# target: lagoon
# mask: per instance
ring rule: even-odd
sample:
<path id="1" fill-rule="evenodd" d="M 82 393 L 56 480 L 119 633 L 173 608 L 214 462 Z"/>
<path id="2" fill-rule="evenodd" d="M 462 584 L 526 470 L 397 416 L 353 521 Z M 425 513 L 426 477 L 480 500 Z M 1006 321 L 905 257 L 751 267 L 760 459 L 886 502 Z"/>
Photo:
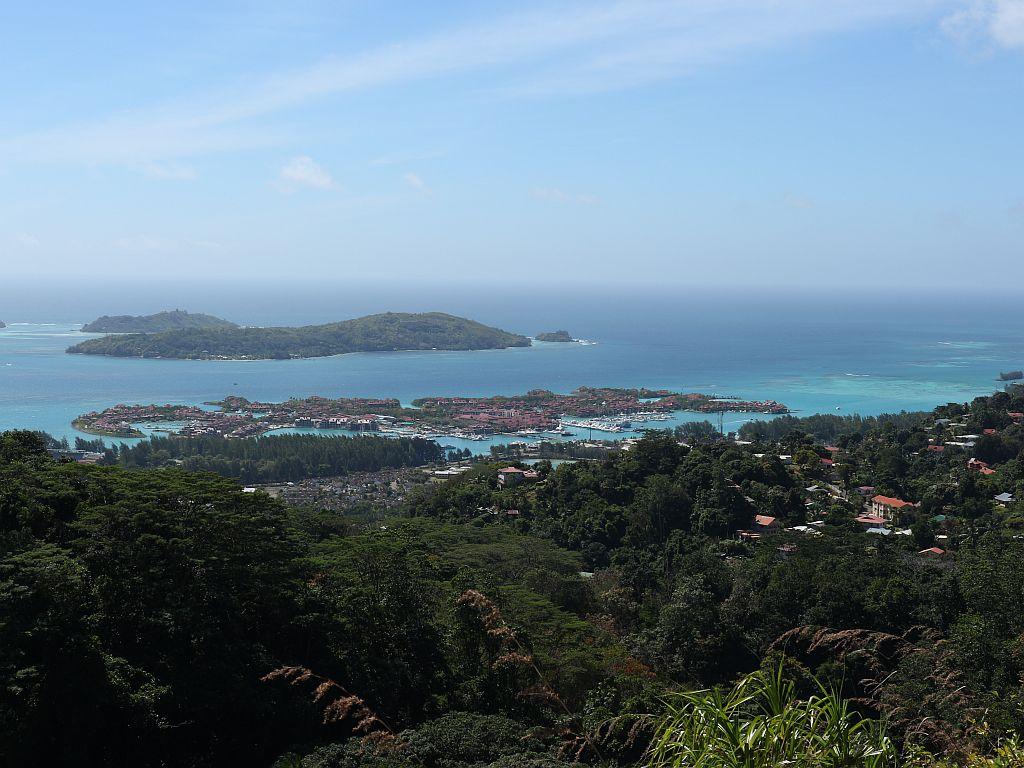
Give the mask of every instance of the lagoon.
<path id="1" fill-rule="evenodd" d="M 561 326 L 596 344 L 536 343 L 533 347 L 467 352 L 361 353 L 305 360 L 205 361 L 124 359 L 65 354 L 63 349 L 86 336 L 77 330 L 91 317 L 78 307 L 79 317 L 61 317 L 60 309 L 42 302 L 35 308 L 4 308 L 7 329 L 0 330 L 0 429 L 31 428 L 72 439 L 78 434 L 69 424 L 76 415 L 120 403 L 200 403 L 232 394 L 273 402 L 295 396 L 396 397 L 406 405 L 419 396 L 518 394 L 537 388 L 566 392 L 580 385 L 660 388 L 781 401 L 799 413 L 863 414 L 929 409 L 946 402 L 967 400 L 999 389 L 998 373 L 1024 365 L 1024 315 L 1019 302 L 992 303 L 940 314 L 932 302 L 878 304 L 803 299 L 682 301 L 671 294 L 651 292 L 635 303 L 610 295 L 480 299 L 458 293 L 429 299 L 382 290 L 340 312 L 328 295 L 283 299 L 279 291 L 233 314 L 209 300 L 187 302 L 188 310 L 213 312 L 244 323 L 320 322 L 389 308 L 400 310 L 442 309 L 530 335 Z M 444 440 L 439 442 L 480 450 L 507 437 L 488 442 Z M 146 311 L 183 305 L 182 301 L 153 297 Z M 760 415 L 726 414 L 727 429 Z M 674 422 L 657 422 L 657 426 L 708 418 L 702 414 L 680 414 Z M 144 311 L 106 303 L 108 311 Z M 265 317 L 252 315 L 258 306 Z"/>

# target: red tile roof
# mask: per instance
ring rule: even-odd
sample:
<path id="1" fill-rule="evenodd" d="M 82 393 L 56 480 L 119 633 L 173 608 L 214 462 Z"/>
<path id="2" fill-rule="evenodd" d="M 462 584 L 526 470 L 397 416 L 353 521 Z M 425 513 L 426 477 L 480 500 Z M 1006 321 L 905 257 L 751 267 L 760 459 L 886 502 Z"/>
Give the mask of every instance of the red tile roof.
<path id="1" fill-rule="evenodd" d="M 872 498 L 872 502 L 883 506 L 892 507 L 896 509 L 900 509 L 907 506 L 917 506 L 913 503 L 896 498 L 877 495 Z"/>

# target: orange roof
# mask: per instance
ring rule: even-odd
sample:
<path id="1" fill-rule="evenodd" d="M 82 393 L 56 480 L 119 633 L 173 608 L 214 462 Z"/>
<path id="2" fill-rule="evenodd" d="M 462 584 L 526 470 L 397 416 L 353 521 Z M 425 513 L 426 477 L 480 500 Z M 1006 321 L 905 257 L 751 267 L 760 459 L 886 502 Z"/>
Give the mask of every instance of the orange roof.
<path id="1" fill-rule="evenodd" d="M 885 506 L 892 507 L 898 509 L 908 506 L 917 506 L 913 503 L 896 498 L 877 495 L 872 498 L 872 502 Z"/>
<path id="2" fill-rule="evenodd" d="M 507 467 L 498 471 L 501 473 L 525 473 L 525 471 L 521 469 L 513 467 Z"/>
<path id="3" fill-rule="evenodd" d="M 771 516 L 761 515 L 755 515 L 754 521 L 756 525 L 765 526 L 770 526 L 776 522 L 776 518 Z"/>

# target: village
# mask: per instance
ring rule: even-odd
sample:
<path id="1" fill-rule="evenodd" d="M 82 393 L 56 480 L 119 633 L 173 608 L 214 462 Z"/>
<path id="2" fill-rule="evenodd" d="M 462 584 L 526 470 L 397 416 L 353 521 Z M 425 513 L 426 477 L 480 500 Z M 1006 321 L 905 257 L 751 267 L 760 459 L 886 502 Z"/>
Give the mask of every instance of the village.
<path id="1" fill-rule="evenodd" d="M 832 445 L 823 447 L 828 456 L 820 457 L 818 472 L 805 472 L 793 467 L 793 455 L 782 454 L 777 457 L 784 465 L 804 476 L 814 475 L 823 479 L 804 488 L 807 498 L 806 505 L 810 516 L 824 506 L 823 502 L 829 499 L 851 503 L 862 509 L 853 521 L 864 533 L 882 538 L 914 536 L 911 524 L 921 521 L 921 503 L 879 493 L 874 486 L 864 485 L 846 491 L 841 487 L 842 449 Z M 998 435 L 999 429 L 986 427 L 977 434 L 965 432 L 969 423 L 946 418 L 938 418 L 925 428 L 931 435 L 920 453 L 944 455 L 958 452 L 966 470 L 986 479 L 998 473 L 989 463 L 970 454 L 980 438 Z M 827 522 L 823 519 L 815 519 L 802 524 L 785 527 L 777 517 L 764 514 L 755 514 L 748 527 L 737 531 L 740 541 L 757 542 L 781 533 L 818 536 Z M 957 543 L 953 516 L 940 512 L 929 516 L 925 522 L 935 529 L 935 544 L 918 551 L 919 556 L 932 559 L 944 559 L 950 556 Z M 1007 490 L 991 494 L 990 504 L 996 509 L 1005 511 L 1018 500 L 1016 496 Z M 1024 412 L 1009 411 L 1006 415 L 1013 424 L 1024 425 Z M 795 551 L 795 543 L 789 542 L 778 546 L 783 555 Z"/>
<path id="2" fill-rule="evenodd" d="M 498 434 L 527 436 L 538 435 L 569 436 L 568 427 L 620 433 L 638 424 L 668 420 L 673 413 L 683 411 L 707 413 L 745 412 L 775 415 L 789 413 L 788 407 L 773 400 L 753 401 L 694 393 L 683 394 L 662 390 L 599 388 L 582 387 L 567 395 L 537 389 L 522 396 L 477 398 L 455 397 L 434 397 L 415 400 L 409 409 L 395 399 L 310 397 L 277 403 L 255 402 L 234 395 L 206 404 L 208 408 L 192 405 L 119 405 L 79 416 L 72 424 L 79 431 L 103 436 L 129 438 L 145 437 L 146 431 L 172 431 L 183 436 L 217 435 L 232 438 L 250 437 L 281 429 L 307 429 L 370 432 L 430 438 L 447 437 L 475 440 Z"/>

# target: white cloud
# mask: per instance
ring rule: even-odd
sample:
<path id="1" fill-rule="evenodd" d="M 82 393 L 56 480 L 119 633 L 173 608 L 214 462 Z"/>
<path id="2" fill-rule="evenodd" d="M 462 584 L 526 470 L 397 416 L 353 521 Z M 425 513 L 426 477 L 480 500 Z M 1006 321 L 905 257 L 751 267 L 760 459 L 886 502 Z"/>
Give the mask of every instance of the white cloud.
<path id="1" fill-rule="evenodd" d="M 310 157 L 306 156 L 299 156 L 291 159 L 280 169 L 280 179 L 283 191 L 293 191 L 299 187 L 304 187 L 325 190 L 335 189 L 336 185 L 330 174 Z"/>
<path id="2" fill-rule="evenodd" d="M 24 232 L 17 235 L 15 239 L 16 243 L 22 247 L 27 248 L 37 248 L 40 244 L 39 238 L 30 233 Z"/>
<path id="3" fill-rule="evenodd" d="M 595 195 L 587 193 L 569 193 L 562 189 L 555 187 L 535 187 L 532 191 L 533 198 L 547 202 L 563 204 L 573 203 L 585 205 L 595 205 L 599 203 L 599 198 Z"/>
<path id="4" fill-rule="evenodd" d="M 428 191 L 428 187 L 424 180 L 420 176 L 412 172 L 404 174 L 403 179 L 408 186 L 414 189 L 422 191 Z"/>
<path id="5" fill-rule="evenodd" d="M 947 34 L 962 43 L 980 42 L 1006 49 L 1024 48 L 1024 0 L 972 0 L 968 6 L 946 17 L 942 22 L 942 27 Z"/>
<path id="6" fill-rule="evenodd" d="M 0 140 L 0 161 L 144 164 L 281 143 L 286 138 L 259 123 L 263 118 L 343 93 L 472 71 L 487 73 L 489 90 L 509 94 L 582 93 L 625 88 L 685 74 L 703 66 L 811 38 L 911 17 L 935 9 L 936 0 L 600 0 L 575 0 L 541 11 L 514 14 L 469 27 L 380 47 L 360 54 L 328 58 L 312 66 L 246 80 L 247 86 L 196 95 L 183 101 L 113 115 L 105 119 Z M 1004 34 L 1012 38 L 1012 12 L 1003 12 Z M 998 0 L 1011 11 L 1019 0 Z"/>
<path id="7" fill-rule="evenodd" d="M 183 181 L 195 180 L 198 174 L 195 168 L 189 165 L 173 163 L 162 163 L 150 162 L 142 165 L 140 169 L 143 174 L 150 178 L 160 180 Z"/>

